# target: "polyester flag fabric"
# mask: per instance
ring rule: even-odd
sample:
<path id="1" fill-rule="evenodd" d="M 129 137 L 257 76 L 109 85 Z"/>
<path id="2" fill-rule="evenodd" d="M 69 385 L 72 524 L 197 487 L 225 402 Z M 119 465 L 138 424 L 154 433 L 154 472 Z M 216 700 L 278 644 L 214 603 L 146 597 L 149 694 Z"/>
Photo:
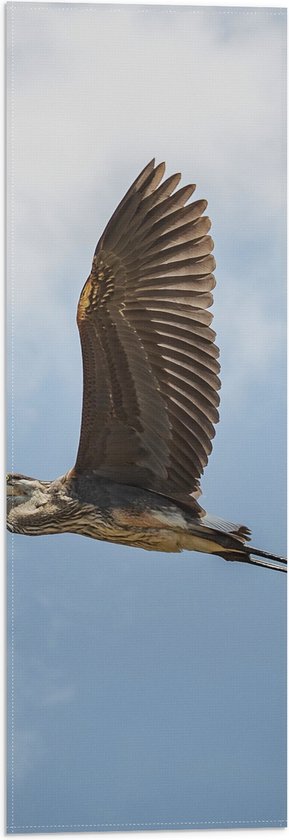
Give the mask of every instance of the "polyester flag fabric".
<path id="1" fill-rule="evenodd" d="M 231 539 L 238 551 L 248 533 L 229 523 L 242 523 L 252 531 L 252 546 L 286 555 L 285 371 L 285 87 L 286 11 L 282 8 L 210 7 L 8 2 L 7 7 L 7 73 L 8 303 L 7 326 L 8 435 L 8 787 L 7 832 L 15 834 L 286 826 L 286 575 L 225 554 Z M 65 477 L 76 462 L 82 476 L 92 469 L 102 489 L 107 478 L 129 487 L 133 506 L 142 493 L 155 493 L 148 518 L 139 519 L 146 535 L 154 517 L 167 517 L 160 505 L 171 505 L 166 541 L 141 547 L 124 544 L 133 516 L 101 489 L 98 503 L 114 532 L 114 543 L 98 518 L 64 533 L 45 516 L 44 497 L 55 477 Z M 189 515 L 198 523 L 193 542 L 178 554 L 170 539 L 175 526 L 180 534 Z M 15 525 L 22 506 L 44 515 L 42 531 L 32 524 L 28 533 Z M 75 317 L 80 293 L 89 275 L 77 312 L 87 380 L 81 442 L 82 359 Z M 105 227 L 132 183 L 148 164 L 144 174 L 111 226 Z M 221 367 L 219 371 L 207 312 L 213 311 Z M 195 492 L 190 511 L 181 506 L 188 488 Z M 227 519 L 226 527 L 213 517 L 202 519 L 201 508 Z M 196 183 L 194 195 L 170 193 Z M 161 179 L 182 172 L 182 181 L 176 179 L 161 187 Z M 206 465 L 218 411 L 220 416 L 209 461 Z M 188 440 L 188 405 L 194 404 Z M 199 541 L 204 525 L 211 544 Z M 112 329 L 118 306 L 118 333 Z M 93 272 L 90 262 L 99 241 Z M 99 539 L 90 539 L 96 522 Z M 134 329 L 127 333 L 126 312 Z M 199 475 L 202 494 L 197 498 Z"/>

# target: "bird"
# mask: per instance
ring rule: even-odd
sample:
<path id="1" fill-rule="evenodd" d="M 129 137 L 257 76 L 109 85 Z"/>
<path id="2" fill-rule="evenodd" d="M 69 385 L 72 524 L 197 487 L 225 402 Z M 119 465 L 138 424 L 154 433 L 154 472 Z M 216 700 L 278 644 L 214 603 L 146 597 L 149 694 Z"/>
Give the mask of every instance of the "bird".
<path id="1" fill-rule="evenodd" d="M 227 561 L 234 561 L 286 572 L 286 558 L 250 546 L 250 529 L 209 514 L 199 504 L 201 476 L 208 461 L 219 413 L 220 364 L 215 332 L 211 329 L 215 262 L 206 200 L 190 200 L 196 188 L 195 183 L 179 187 L 180 172 L 165 178 L 165 163 L 156 164 L 154 158 L 144 168 L 128 190 L 108 222 L 94 252 L 91 272 L 81 291 L 77 311 L 83 366 L 83 396 L 80 438 L 75 464 L 66 474 L 52 481 L 46 481 L 15 473 L 7 474 L 7 528 L 12 533 L 32 536 L 49 534 L 74 533 L 98 540 L 154 551 L 177 553 L 186 550 L 218 556 Z"/>

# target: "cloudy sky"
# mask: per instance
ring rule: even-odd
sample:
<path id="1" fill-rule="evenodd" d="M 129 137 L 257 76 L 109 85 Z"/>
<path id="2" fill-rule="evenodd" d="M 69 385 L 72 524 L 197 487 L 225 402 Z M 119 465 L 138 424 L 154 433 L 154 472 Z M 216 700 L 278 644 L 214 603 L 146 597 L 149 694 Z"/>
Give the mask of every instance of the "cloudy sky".
<path id="1" fill-rule="evenodd" d="M 62 475 L 74 462 L 78 441 L 81 406 L 81 358 L 75 316 L 79 292 L 89 272 L 94 247 L 111 213 L 136 175 L 152 157 L 167 161 L 168 173 L 181 170 L 184 183 L 197 182 L 196 198 L 208 198 L 217 264 L 214 312 L 222 363 L 221 420 L 203 483 L 203 505 L 211 512 L 251 526 L 255 544 L 284 554 L 285 546 L 285 50 L 286 14 L 285 10 L 8 3 L 8 60 L 9 358 L 8 398 L 10 407 L 8 469 L 44 478 Z M 9 572 L 13 579 L 14 643 L 14 770 L 9 783 L 9 825 L 20 831 L 104 829 L 136 826 L 273 825 L 282 824 L 285 812 L 284 686 L 285 678 L 285 593 L 284 576 L 196 554 L 156 555 L 67 535 L 47 538 L 9 537 Z"/>

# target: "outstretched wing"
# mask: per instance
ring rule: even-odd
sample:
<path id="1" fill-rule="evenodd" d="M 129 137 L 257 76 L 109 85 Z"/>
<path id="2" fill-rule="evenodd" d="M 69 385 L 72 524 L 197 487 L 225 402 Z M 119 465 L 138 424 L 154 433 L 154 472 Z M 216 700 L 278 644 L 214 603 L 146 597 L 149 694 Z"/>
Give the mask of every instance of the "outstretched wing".
<path id="1" fill-rule="evenodd" d="M 209 235 L 210 221 L 204 213 L 208 202 L 201 200 L 185 205 L 196 188 L 193 184 L 175 191 L 181 177 L 178 173 L 162 181 L 166 165 L 156 166 L 153 160 L 144 169 L 124 197 L 109 222 L 96 248 L 91 273 L 80 295 L 77 317 L 83 356 L 84 386 L 81 434 L 75 468 L 77 472 L 95 471 L 116 481 L 139 486 L 178 498 L 189 499 L 189 494 L 198 494 L 200 477 L 207 462 L 218 414 L 218 350 L 214 344 L 215 334 L 209 327 L 213 316 L 207 311 L 212 303 L 214 258 L 211 254 L 213 242 Z"/>

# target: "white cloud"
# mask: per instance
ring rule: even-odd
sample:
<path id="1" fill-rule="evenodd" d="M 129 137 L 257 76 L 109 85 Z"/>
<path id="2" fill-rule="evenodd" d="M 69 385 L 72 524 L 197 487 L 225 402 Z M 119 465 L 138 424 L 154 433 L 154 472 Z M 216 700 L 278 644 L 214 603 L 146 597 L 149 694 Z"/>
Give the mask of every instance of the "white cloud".
<path id="1" fill-rule="evenodd" d="M 79 350 L 75 324 L 76 303 L 82 285 L 88 273 L 94 246 L 109 216 L 132 179 L 152 155 L 167 159 L 169 171 L 181 169 L 185 180 L 198 180 L 198 195 L 206 195 L 216 231 L 218 265 L 225 265 L 227 249 L 235 242 L 237 263 L 249 237 L 256 250 L 260 234 L 267 237 L 267 250 L 280 235 L 280 220 L 284 211 L 284 135 L 285 25 L 282 11 L 261 9 L 256 12 L 185 8 L 110 7 L 89 5 L 19 4 L 14 7 L 14 86 L 13 115 L 14 129 L 13 158 L 15 235 L 14 240 L 14 327 L 16 338 L 16 365 L 23 383 L 23 358 L 29 370 L 27 393 L 34 393 L 42 377 L 55 369 L 59 377 L 73 384 L 74 366 L 70 361 L 78 358 Z M 261 370 L 265 351 L 268 364 L 274 364 L 274 342 L 267 342 L 270 308 L 264 299 L 262 312 L 257 298 L 250 292 L 257 254 L 248 253 L 246 267 L 246 305 L 239 293 L 237 307 L 230 305 L 224 281 L 218 295 L 224 294 L 221 344 L 225 345 L 231 335 L 239 349 L 240 364 L 235 367 L 234 381 L 239 387 Z M 265 264 L 264 285 L 269 284 Z M 272 328 L 279 334 L 280 322 Z"/>
<path id="2" fill-rule="evenodd" d="M 100 179 L 106 180 L 110 173 L 119 180 L 120 165 L 137 167 L 153 153 L 167 156 L 174 165 L 196 170 L 195 174 L 208 172 L 208 181 L 217 182 L 232 176 L 235 184 L 250 179 L 252 195 L 256 187 L 266 189 L 268 197 L 280 164 L 282 109 L 284 103 L 285 69 L 284 27 L 280 29 L 280 15 L 261 10 L 258 16 L 232 15 L 225 34 L 221 12 L 190 9 L 104 8 L 95 6 L 75 7 L 29 5 L 16 11 L 15 34 L 15 79 L 17 86 L 15 103 L 16 159 L 17 175 L 26 191 L 36 190 L 42 205 L 42 219 L 47 217 L 47 201 L 65 204 L 64 186 L 80 187 L 81 194 L 69 207 L 69 215 L 74 216 L 80 196 Z"/>
<path id="3" fill-rule="evenodd" d="M 252 295 L 250 299 L 242 294 L 241 290 L 234 283 L 231 289 L 230 299 L 226 301 L 226 310 L 218 316 L 218 328 L 224 346 L 223 351 L 226 361 L 226 368 L 222 388 L 222 396 L 234 397 L 234 406 L 237 411 L 242 404 L 243 396 L 248 385 L 258 383 L 265 386 L 268 381 L 268 372 L 271 367 L 278 366 L 283 355 L 285 364 L 286 328 L 279 318 L 275 320 L 263 306 L 259 299 Z"/>

